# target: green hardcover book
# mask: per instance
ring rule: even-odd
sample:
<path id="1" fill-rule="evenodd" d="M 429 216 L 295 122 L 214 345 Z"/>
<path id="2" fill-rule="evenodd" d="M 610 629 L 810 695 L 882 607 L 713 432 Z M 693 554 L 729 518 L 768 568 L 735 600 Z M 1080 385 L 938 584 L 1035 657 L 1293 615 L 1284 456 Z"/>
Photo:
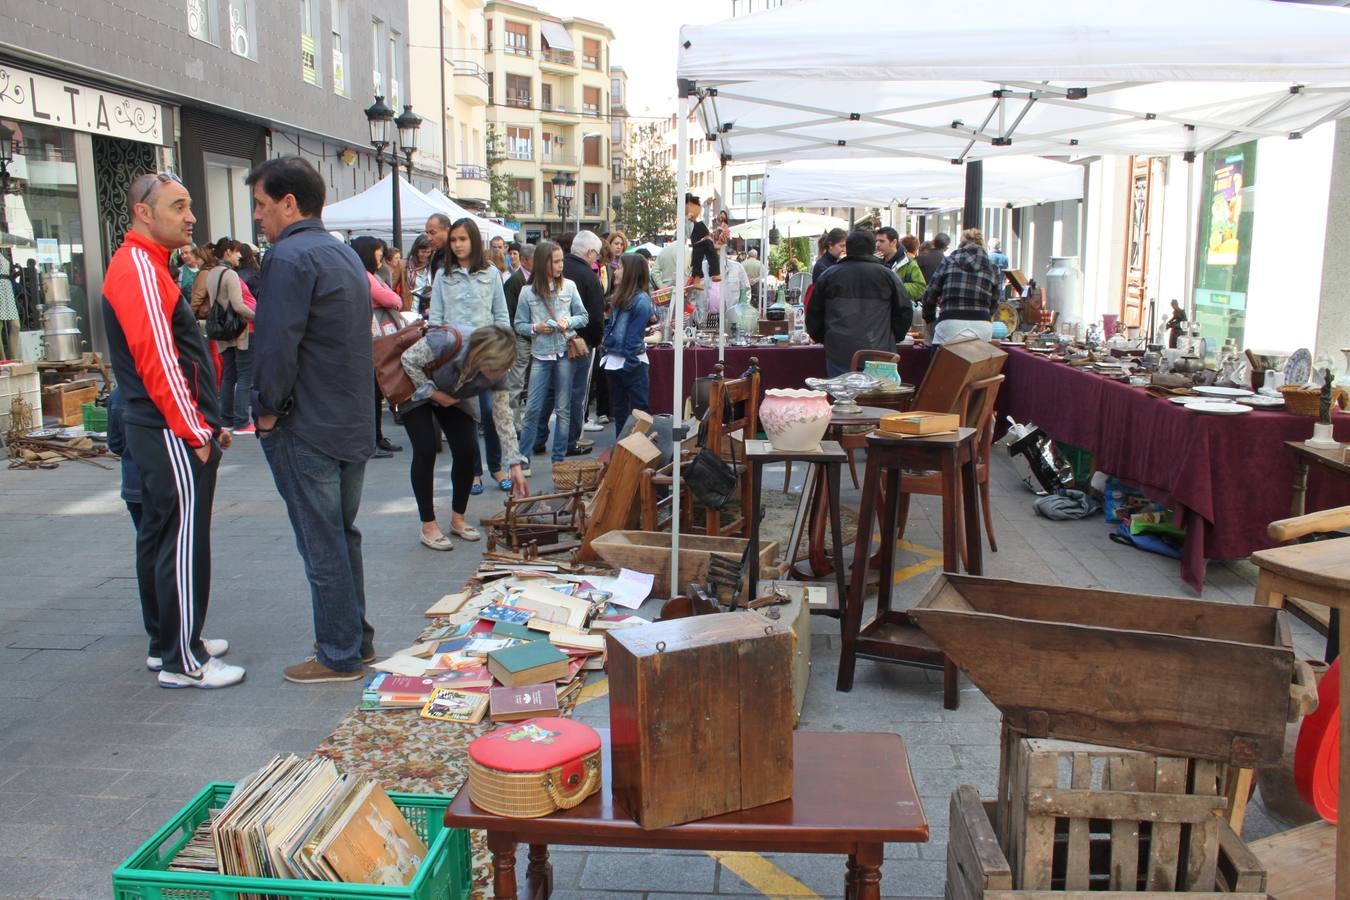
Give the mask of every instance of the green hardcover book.
<path id="1" fill-rule="evenodd" d="M 495 636 L 507 637 L 525 641 L 533 641 L 542 640 L 547 641 L 549 637 L 547 632 L 533 630 L 524 625 L 507 622 L 495 622 L 491 633 Z"/>
<path id="2" fill-rule="evenodd" d="M 487 663 L 489 671 L 504 686 L 512 687 L 550 682 L 567 675 L 569 668 L 569 657 L 546 641 L 531 641 L 489 653 Z"/>

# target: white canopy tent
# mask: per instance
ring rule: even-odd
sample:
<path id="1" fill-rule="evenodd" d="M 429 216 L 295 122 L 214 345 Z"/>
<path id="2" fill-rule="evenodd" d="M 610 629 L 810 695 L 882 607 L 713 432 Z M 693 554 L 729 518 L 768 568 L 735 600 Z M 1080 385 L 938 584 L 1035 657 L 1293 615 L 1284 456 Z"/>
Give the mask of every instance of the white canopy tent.
<path id="1" fill-rule="evenodd" d="M 336 231 L 369 233 L 384 236 L 392 234 L 392 180 L 395 176 L 390 174 L 361 193 L 325 207 L 322 216 L 326 228 Z M 402 228 L 405 234 L 422 232 L 429 215 L 445 212 L 405 179 L 399 175 Z"/>
<path id="2" fill-rule="evenodd" d="M 843 219 L 832 216 L 787 210 L 773 214 L 772 225 L 778 228 L 782 237 L 789 238 L 804 237 L 817 237 L 834 228 L 847 228 L 849 223 Z M 729 229 L 732 237 L 756 239 L 763 237 L 763 227 L 761 221 L 751 220 Z"/>
<path id="3" fill-rule="evenodd" d="M 837 159 L 802 159 L 767 168 L 765 175 L 764 201 L 767 206 L 887 207 L 893 204 L 918 207 L 945 207 L 961 205 L 965 187 L 965 166 L 932 160 L 912 158 L 853 158 Z M 1083 168 L 1078 165 L 1033 157 L 992 158 L 983 168 L 983 197 L 985 205 L 1028 205 L 1051 201 L 1081 199 L 1083 195 Z"/>
<path id="4" fill-rule="evenodd" d="M 1012 13 L 1001 0 L 969 0 L 956 15 L 950 7 L 916 5 L 897 16 L 890 0 L 855 0 L 842 13 L 837 3 L 810 1 L 718 23 L 682 27 L 677 66 L 680 95 L 691 99 L 706 137 L 716 140 L 723 161 L 874 156 L 966 161 L 1013 155 L 1051 156 L 1184 153 L 1192 161 L 1197 153 L 1261 137 L 1295 137 L 1325 122 L 1350 114 L 1350 10 L 1261 0 L 1139 0 L 1131 4 L 1064 4 L 1058 0 L 1023 0 Z M 678 254 L 674 306 L 674 425 L 681 434 L 685 262 Z M 677 197 L 688 191 L 688 116 L 676 116 Z M 678 504 L 672 504 L 672 566 L 677 565 L 680 527 Z M 672 491 L 680 491 L 678 466 Z"/>
<path id="5" fill-rule="evenodd" d="M 512 229 L 476 215 L 465 209 L 437 188 L 425 193 L 426 198 L 438 207 L 454 221 L 466 217 L 472 219 L 478 227 L 485 241 L 490 240 L 494 237 L 500 237 L 509 242 L 516 239 L 516 234 Z"/>

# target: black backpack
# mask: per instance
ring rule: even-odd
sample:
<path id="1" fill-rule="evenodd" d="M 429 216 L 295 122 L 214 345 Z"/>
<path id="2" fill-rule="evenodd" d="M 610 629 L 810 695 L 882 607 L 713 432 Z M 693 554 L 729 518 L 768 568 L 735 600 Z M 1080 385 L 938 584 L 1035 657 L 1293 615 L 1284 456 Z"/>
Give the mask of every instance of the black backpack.
<path id="1" fill-rule="evenodd" d="M 229 270 L 223 267 L 218 277 L 215 295 L 205 319 L 205 333 L 208 338 L 220 341 L 231 341 L 237 339 L 247 326 L 247 320 L 227 302 L 221 303 L 220 288 L 224 273 Z"/>

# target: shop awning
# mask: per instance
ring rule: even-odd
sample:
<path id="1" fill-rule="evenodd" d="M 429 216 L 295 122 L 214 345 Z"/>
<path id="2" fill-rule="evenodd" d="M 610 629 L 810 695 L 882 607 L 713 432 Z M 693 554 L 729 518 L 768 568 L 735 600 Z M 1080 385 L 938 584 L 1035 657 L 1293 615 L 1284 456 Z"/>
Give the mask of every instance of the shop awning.
<path id="1" fill-rule="evenodd" d="M 683 26 L 676 74 L 696 91 L 703 130 L 717 136 L 720 153 L 737 160 L 874 155 L 966 160 L 1011 155 L 1058 156 L 1202 151 L 1262 137 L 1296 137 L 1324 122 L 1350 114 L 1350 10 L 1261 0 L 1140 0 L 1134 4 L 1064 4 L 1058 0 L 1024 0 L 1012 15 L 1002 0 L 969 0 L 956 15 L 949 6 L 919 4 L 898 16 L 889 0 L 854 0 L 842 16 L 834 2 L 811 1 L 715 24 Z"/>
<path id="2" fill-rule="evenodd" d="M 574 51 L 575 47 L 566 29 L 559 23 L 544 20 L 540 23 L 541 33 L 551 49 L 569 51 Z"/>
<path id="3" fill-rule="evenodd" d="M 886 207 L 893 204 L 928 208 L 962 205 L 966 167 L 948 162 L 910 158 L 851 158 L 828 160 L 804 159 L 770 167 L 765 174 L 764 200 L 770 206 Z M 987 161 L 983 174 L 983 199 L 986 206 L 1022 206 L 1051 201 L 1081 199 L 1083 194 L 1083 168 L 1079 165 L 1033 157 L 1001 157 Z"/>

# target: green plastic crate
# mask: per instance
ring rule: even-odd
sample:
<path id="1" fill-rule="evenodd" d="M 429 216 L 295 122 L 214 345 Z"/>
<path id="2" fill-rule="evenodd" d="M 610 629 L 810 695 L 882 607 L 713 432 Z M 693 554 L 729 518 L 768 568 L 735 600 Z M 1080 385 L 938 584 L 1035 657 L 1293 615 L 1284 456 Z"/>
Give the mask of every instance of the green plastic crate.
<path id="1" fill-rule="evenodd" d="M 108 413 L 107 408 L 93 403 L 83 403 L 82 407 L 83 427 L 85 431 L 103 433 L 107 431 L 108 423 Z"/>
<path id="2" fill-rule="evenodd" d="M 446 795 L 388 794 L 429 848 L 428 854 L 410 886 L 394 887 L 165 871 L 168 865 L 208 815 L 208 809 L 223 807 L 235 785 L 215 782 L 207 785 L 195 798 L 114 871 L 112 878 L 114 900 L 238 900 L 240 893 L 264 894 L 287 900 L 437 900 L 467 900 L 472 882 L 468 832 L 463 829 L 446 829 L 443 824 L 444 812 L 453 798 Z"/>

